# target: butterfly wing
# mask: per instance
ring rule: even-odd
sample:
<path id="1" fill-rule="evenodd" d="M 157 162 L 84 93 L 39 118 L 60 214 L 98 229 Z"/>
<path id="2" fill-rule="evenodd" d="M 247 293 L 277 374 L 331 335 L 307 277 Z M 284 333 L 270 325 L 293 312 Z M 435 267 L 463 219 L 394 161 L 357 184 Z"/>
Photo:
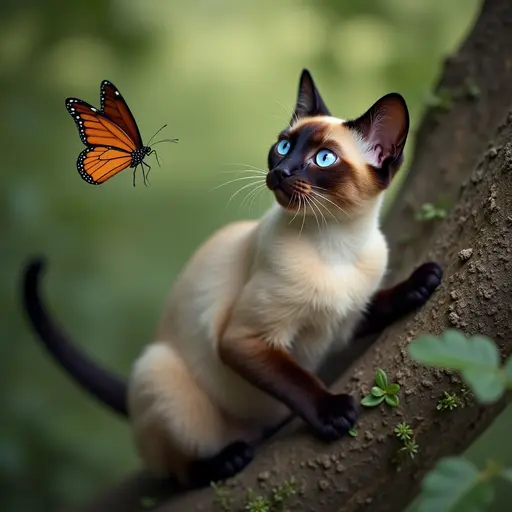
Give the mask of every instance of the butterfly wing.
<path id="1" fill-rule="evenodd" d="M 126 132 L 135 144 L 138 149 L 142 148 L 143 144 L 141 136 L 136 122 L 126 102 L 120 92 L 111 82 L 104 80 L 101 84 L 100 90 L 101 100 L 101 109 L 105 115 Z"/>
<path id="2" fill-rule="evenodd" d="M 90 184 L 101 184 L 120 172 L 130 166 L 132 160 L 130 154 L 115 148 L 107 147 L 88 147 L 80 153 L 77 162 L 77 168 L 82 178 Z"/>
<path id="3" fill-rule="evenodd" d="M 84 101 L 74 98 L 68 98 L 66 101 L 66 107 L 68 111 L 73 118 L 78 129 L 81 140 L 85 145 L 92 146 L 103 146 L 116 148 L 131 154 L 137 149 L 136 144 L 126 132 L 101 112 Z"/>

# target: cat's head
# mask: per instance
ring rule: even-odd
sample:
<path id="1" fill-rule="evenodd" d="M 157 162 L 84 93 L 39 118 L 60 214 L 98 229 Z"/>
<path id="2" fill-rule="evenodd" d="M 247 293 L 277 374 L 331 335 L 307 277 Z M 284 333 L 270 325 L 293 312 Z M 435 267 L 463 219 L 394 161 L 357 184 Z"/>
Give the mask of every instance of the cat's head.
<path id="1" fill-rule="evenodd" d="M 278 202 L 282 207 L 292 212 L 305 208 L 305 212 L 314 213 L 315 207 L 333 212 L 343 211 L 348 214 L 380 194 L 387 188 L 403 161 L 403 152 L 409 128 L 409 117 L 406 102 L 400 94 L 392 93 L 382 97 L 362 115 L 356 119 L 346 121 L 332 116 L 320 95 L 309 72 L 304 69 L 300 78 L 297 102 L 289 126 L 280 133 L 275 143 L 271 146 L 268 156 L 268 173 L 266 177 L 267 187 L 273 191 Z"/>

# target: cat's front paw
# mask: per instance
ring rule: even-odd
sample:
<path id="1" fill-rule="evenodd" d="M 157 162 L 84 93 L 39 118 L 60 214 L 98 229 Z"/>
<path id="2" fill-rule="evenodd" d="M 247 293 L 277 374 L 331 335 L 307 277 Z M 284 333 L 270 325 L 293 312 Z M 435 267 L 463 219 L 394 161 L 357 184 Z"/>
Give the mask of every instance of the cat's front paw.
<path id="1" fill-rule="evenodd" d="M 408 286 L 407 287 L 408 289 L 406 293 L 407 301 L 411 307 L 415 309 L 425 304 L 442 282 L 443 271 L 440 265 L 435 262 L 426 262 L 419 267 L 412 273 L 407 282 Z"/>
<path id="2" fill-rule="evenodd" d="M 218 482 L 233 477 L 244 469 L 252 460 L 254 455 L 253 448 L 247 443 L 242 441 L 238 441 L 227 446 L 218 454 L 210 458 L 197 460 L 191 463 L 190 468 L 190 478 L 192 486 L 201 486 L 208 485 L 211 481 Z"/>
<path id="3" fill-rule="evenodd" d="M 345 435 L 355 424 L 359 416 L 359 408 L 356 400 L 350 394 L 326 394 L 320 401 L 317 407 L 317 416 L 312 426 L 317 436 L 324 441 L 333 441 Z"/>

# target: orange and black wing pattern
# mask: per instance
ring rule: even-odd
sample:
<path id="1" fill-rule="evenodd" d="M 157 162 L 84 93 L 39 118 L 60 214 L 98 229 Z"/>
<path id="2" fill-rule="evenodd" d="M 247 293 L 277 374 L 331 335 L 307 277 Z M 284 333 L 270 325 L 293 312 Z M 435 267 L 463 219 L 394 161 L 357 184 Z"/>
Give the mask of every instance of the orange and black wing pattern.
<path id="1" fill-rule="evenodd" d="M 77 168 L 82 178 L 89 183 L 94 184 L 99 184 L 103 183 L 120 172 L 129 167 L 132 161 L 131 155 L 115 148 L 98 146 L 94 147 L 89 147 L 82 151 L 79 156 L 77 162 Z"/>
<path id="2" fill-rule="evenodd" d="M 90 184 L 101 184 L 125 169 L 129 167 L 134 168 L 133 175 L 133 182 L 135 186 L 135 174 L 137 167 L 141 166 L 144 183 L 151 168 L 144 160 L 147 155 L 154 153 L 159 164 L 157 153 L 148 145 L 144 145 L 135 119 L 121 93 L 111 82 L 105 80 L 101 83 L 100 92 L 101 109 L 97 109 L 86 102 L 76 98 L 66 98 L 66 107 L 75 122 L 82 142 L 87 148 L 80 153 L 77 162 L 77 168 L 82 178 Z M 168 142 L 177 142 L 179 139 L 164 139 L 153 143 Z M 166 126 L 165 124 L 157 133 Z"/>
<path id="3" fill-rule="evenodd" d="M 131 139 L 139 150 L 144 145 L 136 122 L 126 102 L 120 92 L 111 82 L 105 80 L 101 83 L 100 92 L 101 109 L 105 115 L 120 127 Z"/>
<path id="4" fill-rule="evenodd" d="M 90 184 L 100 184 L 131 165 L 133 153 L 139 149 L 135 143 L 125 131 L 103 113 L 94 107 L 83 101 L 75 98 L 67 98 L 66 103 L 67 110 L 73 118 L 78 129 L 79 135 L 83 143 L 88 147 L 79 156 L 77 162 L 77 168 L 82 178 Z"/>

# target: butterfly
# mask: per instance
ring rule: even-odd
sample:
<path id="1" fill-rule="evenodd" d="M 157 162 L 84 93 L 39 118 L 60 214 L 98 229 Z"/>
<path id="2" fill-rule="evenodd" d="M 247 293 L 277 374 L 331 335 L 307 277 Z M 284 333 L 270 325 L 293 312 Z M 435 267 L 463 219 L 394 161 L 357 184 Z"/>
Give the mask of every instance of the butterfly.
<path id="1" fill-rule="evenodd" d="M 81 177 L 88 183 L 97 185 L 105 182 L 128 167 L 133 168 L 133 184 L 135 187 L 135 173 L 138 166 L 142 168 L 143 180 L 145 185 L 151 166 L 143 160 L 154 152 L 158 163 L 158 157 L 154 149 L 149 146 L 152 140 L 166 125 L 159 129 L 146 145 L 144 145 L 135 119 L 121 93 L 111 82 L 104 80 L 100 87 L 100 93 L 101 109 L 97 109 L 86 102 L 76 98 L 66 98 L 66 107 L 76 124 L 81 140 L 87 147 L 79 155 L 77 161 L 77 169 Z M 168 142 L 178 142 L 178 139 L 166 139 L 153 143 Z"/>

